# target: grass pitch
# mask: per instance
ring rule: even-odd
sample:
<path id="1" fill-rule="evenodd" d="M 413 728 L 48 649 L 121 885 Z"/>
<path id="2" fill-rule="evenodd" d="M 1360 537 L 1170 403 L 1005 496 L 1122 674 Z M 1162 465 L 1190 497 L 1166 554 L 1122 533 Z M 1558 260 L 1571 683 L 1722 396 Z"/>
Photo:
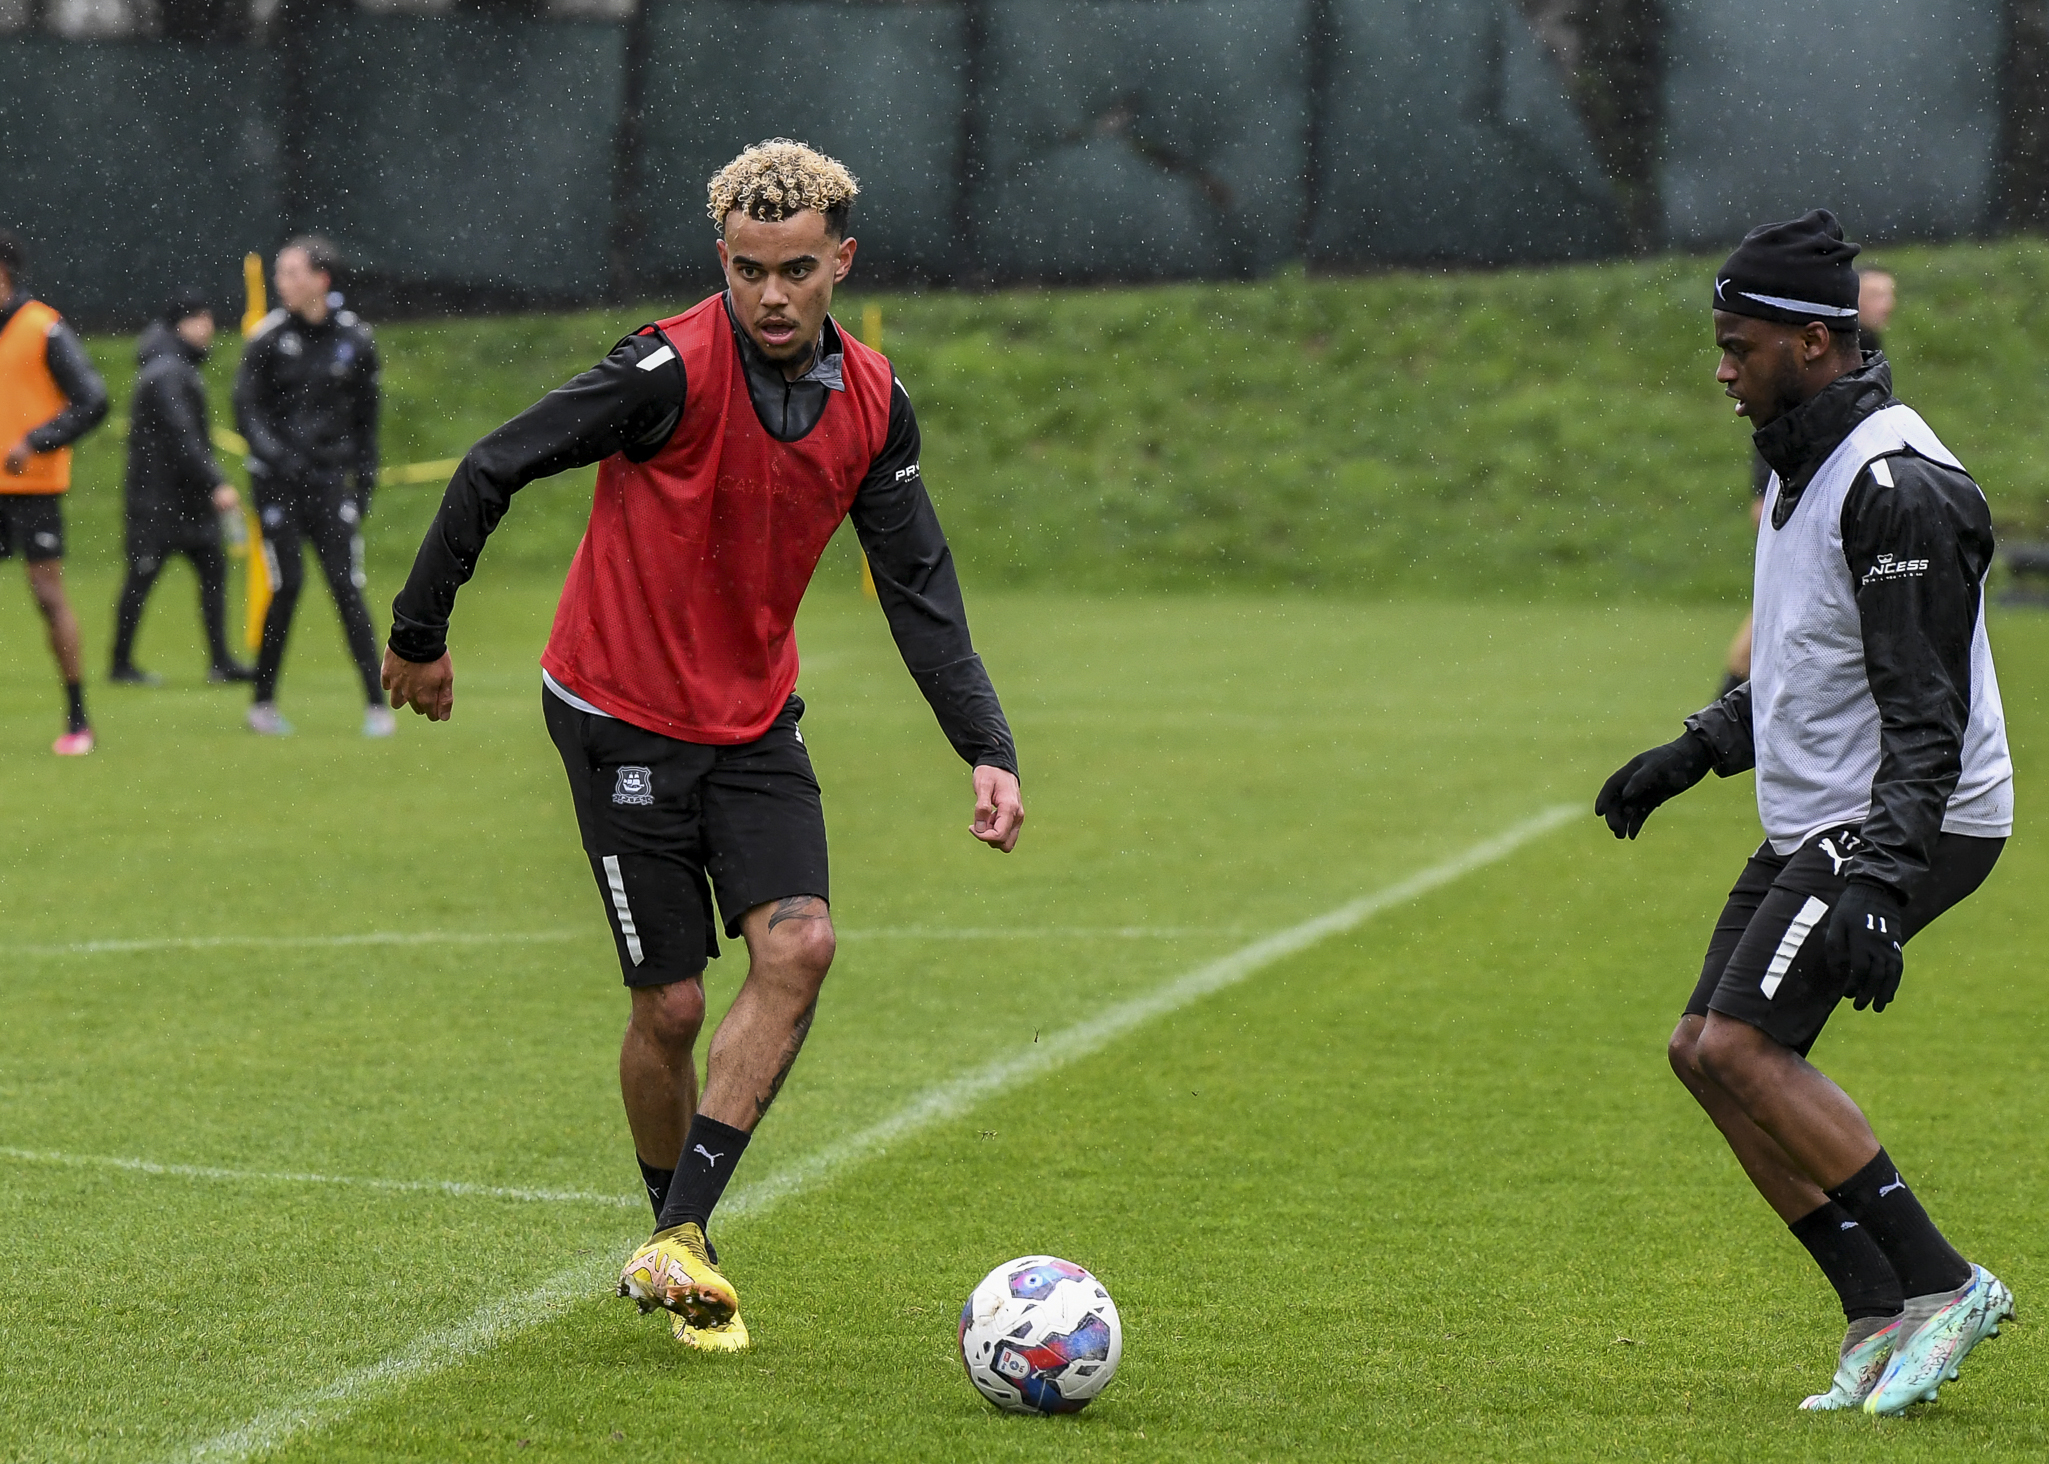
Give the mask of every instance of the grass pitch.
<path id="1" fill-rule="evenodd" d="M 1981 1351 L 1938 1404 L 1899 1422 L 1797 1415 L 1793 1404 L 1825 1382 L 1840 1321 L 1829 1292 L 1665 1070 L 1662 1048 L 1723 892 L 1756 836 L 1748 778 L 1702 786 L 1621 847 L 1587 814 L 1505 858 L 757 1208 L 714 1225 L 760 1345 L 740 1359 L 686 1354 L 602 1281 L 647 1225 L 612 1076 L 625 999 L 536 701 L 552 581 L 493 575 L 488 560 L 457 621 L 457 720 L 367 744 L 324 594 L 308 594 L 282 697 L 301 735 L 263 742 L 239 731 L 240 692 L 199 686 L 182 577 L 161 589 L 143 659 L 174 678 L 154 693 L 93 688 L 102 751 L 77 762 L 47 756 L 58 707 L 16 569 L 0 599 L 0 790 L 11 831 L 0 961 L 0 1459 L 1616 1459 L 2042 1458 L 2049 1440 L 2036 1308 L 2049 1293 L 2039 1139 L 2049 1115 L 2034 798 L 2049 681 L 2049 623 L 2011 614 L 1993 625 L 2022 783 L 2023 830 L 1985 890 L 1914 946 L 1903 1003 L 1880 1018 L 1843 1013 L 1817 1054 L 1860 1097 L 1949 1233 L 2013 1284 L 2023 1323 Z M 1256 939 L 1400 880 L 1560 801 L 1588 806 L 1600 778 L 1706 698 L 1729 626 L 1724 610 L 1342 604 L 1303 598 L 1100 598 L 969 591 L 978 636 L 1021 740 L 1029 821 L 1020 853 L 1002 860 L 968 839 L 967 783 L 847 573 L 824 577 L 803 617 L 807 738 L 827 792 L 842 948 L 807 1052 L 749 1156 L 742 1184 L 786 1176 L 922 1094 Z M 952 1350 L 959 1301 L 990 1265 L 1044 1249 L 1096 1269 L 1126 1318 L 1123 1372 L 1084 1415 L 1050 1422 L 999 1417 L 967 1387 Z M 99 646 L 113 581 L 84 572 L 77 595 Z M 317 944 L 377 932 L 431 936 L 411 944 Z M 739 980 L 731 954 L 709 976 L 715 1003 Z"/>

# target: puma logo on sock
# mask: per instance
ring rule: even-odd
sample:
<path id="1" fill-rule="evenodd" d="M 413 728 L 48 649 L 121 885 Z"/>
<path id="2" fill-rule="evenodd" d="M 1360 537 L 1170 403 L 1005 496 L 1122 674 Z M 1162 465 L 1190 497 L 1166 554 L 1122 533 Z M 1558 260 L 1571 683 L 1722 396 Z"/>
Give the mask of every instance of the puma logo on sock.
<path id="1" fill-rule="evenodd" d="M 704 1156 L 710 1165 L 715 1166 L 717 1161 L 723 1156 L 723 1151 L 715 1154 L 708 1150 L 701 1143 L 694 1146 L 694 1151 Z M 1881 1189 L 1881 1195 L 1885 1192 Z"/>
<path id="2" fill-rule="evenodd" d="M 1894 1182 L 1880 1186 L 1877 1193 L 1879 1198 L 1883 1198 L 1895 1190 L 1902 1190 L 1907 1187 L 1896 1170 Z"/>

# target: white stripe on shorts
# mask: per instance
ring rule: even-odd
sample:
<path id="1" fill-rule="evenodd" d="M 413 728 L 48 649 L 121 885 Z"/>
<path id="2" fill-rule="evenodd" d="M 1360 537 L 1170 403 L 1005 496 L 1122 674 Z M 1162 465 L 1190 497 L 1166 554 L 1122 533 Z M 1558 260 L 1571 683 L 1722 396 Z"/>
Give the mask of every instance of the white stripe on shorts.
<path id="1" fill-rule="evenodd" d="M 1789 925 L 1761 982 L 1761 990 L 1767 999 L 1773 998 L 1785 975 L 1818 920 L 1827 913 L 1829 905 L 1810 895 Z"/>
<path id="2" fill-rule="evenodd" d="M 618 856 L 602 856 L 613 903 L 632 964 L 638 967 L 643 961 L 644 957 L 624 883 Z"/>

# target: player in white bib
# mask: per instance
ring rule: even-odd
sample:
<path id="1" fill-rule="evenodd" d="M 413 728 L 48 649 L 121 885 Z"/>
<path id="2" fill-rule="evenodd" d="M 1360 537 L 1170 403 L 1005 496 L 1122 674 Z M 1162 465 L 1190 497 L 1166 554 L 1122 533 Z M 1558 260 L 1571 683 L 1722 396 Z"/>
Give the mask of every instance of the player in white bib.
<path id="1" fill-rule="evenodd" d="M 1958 1253 L 1935 1227 L 1857 1105 L 1806 1057 L 1840 1000 L 1882 1013 L 1899 993 L 1905 942 L 1983 883 L 2012 829 L 2012 768 L 1983 612 L 1983 585 L 1994 543 L 1985 496 L 1917 413 L 1896 399 L 1884 355 L 1859 349 L 1856 247 L 1826 210 L 1752 231 L 1715 277 L 1714 318 L 1721 381 L 1772 471 L 1757 539 L 1751 679 L 1690 719 L 1679 739 L 1635 757 L 1606 782 L 1595 807 L 1618 836 L 1634 838 L 1653 809 L 1713 771 L 1725 777 L 1754 767 L 1764 841 L 1737 880 L 1711 938 L 1703 972 L 1668 1047 L 1673 1069 L 1723 1134 L 1751 1180 L 1836 1287 L 1848 1324 L 1831 1387 L 1801 1406 L 1894 1414 L 1927 1399 L 2014 1307 L 2006 1286 Z"/>

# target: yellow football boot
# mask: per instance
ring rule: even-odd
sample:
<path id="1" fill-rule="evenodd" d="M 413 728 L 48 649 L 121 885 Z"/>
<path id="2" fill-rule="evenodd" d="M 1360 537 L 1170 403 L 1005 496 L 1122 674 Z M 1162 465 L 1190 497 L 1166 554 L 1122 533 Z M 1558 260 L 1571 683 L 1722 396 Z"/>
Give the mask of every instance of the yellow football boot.
<path id="1" fill-rule="evenodd" d="M 636 1300 L 643 1313 L 658 1306 L 668 1309 L 695 1329 L 721 1328 L 736 1317 L 738 1305 L 737 1293 L 708 1257 L 703 1229 L 694 1222 L 659 1231 L 635 1252 L 622 1271 L 616 1294 Z"/>
<path id="2" fill-rule="evenodd" d="M 672 1334 L 677 1342 L 702 1350 L 722 1352 L 738 1352 L 746 1350 L 751 1346 L 751 1339 L 745 1323 L 737 1311 L 723 1325 L 710 1327 L 695 1327 L 678 1314 L 671 1315 Z"/>

